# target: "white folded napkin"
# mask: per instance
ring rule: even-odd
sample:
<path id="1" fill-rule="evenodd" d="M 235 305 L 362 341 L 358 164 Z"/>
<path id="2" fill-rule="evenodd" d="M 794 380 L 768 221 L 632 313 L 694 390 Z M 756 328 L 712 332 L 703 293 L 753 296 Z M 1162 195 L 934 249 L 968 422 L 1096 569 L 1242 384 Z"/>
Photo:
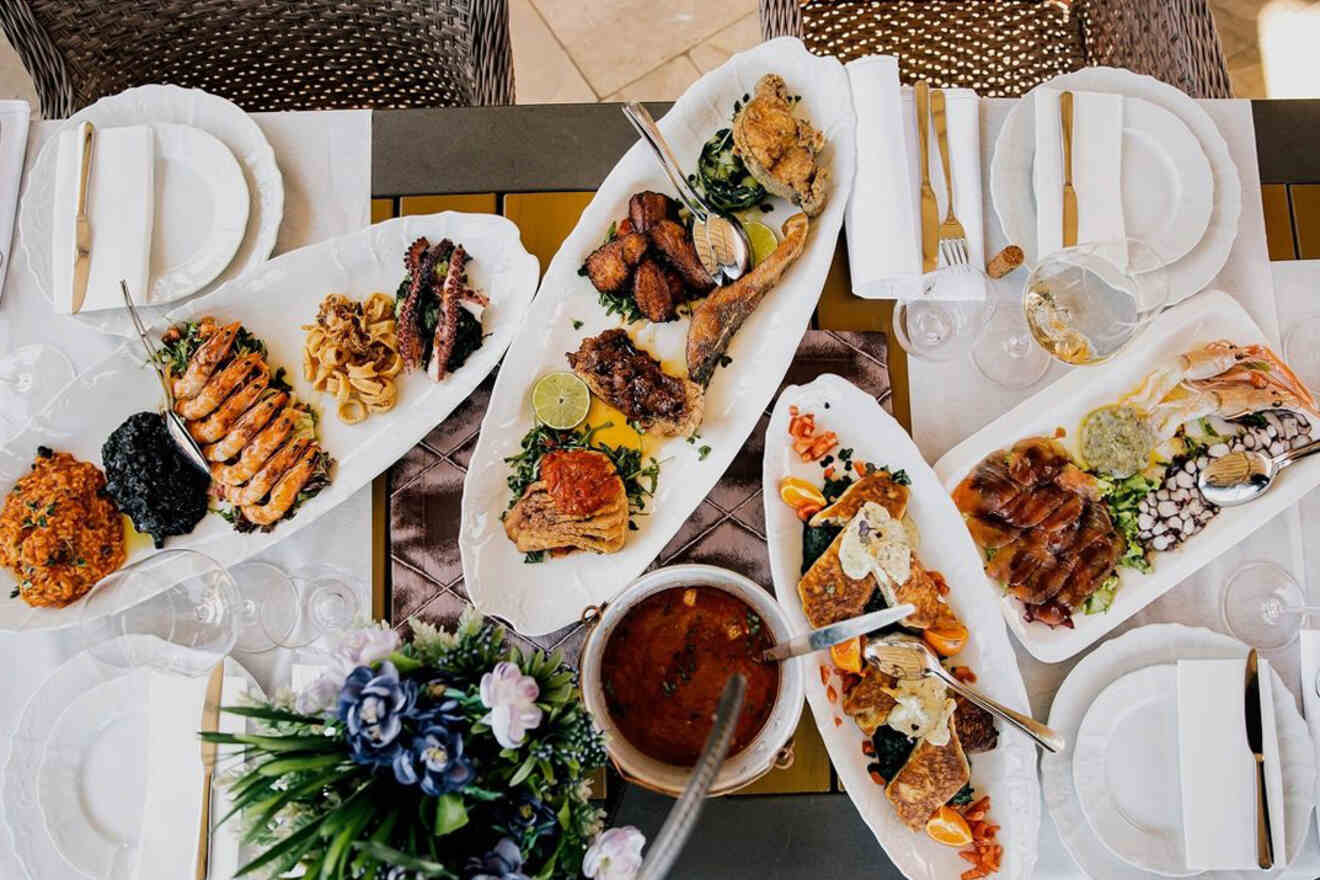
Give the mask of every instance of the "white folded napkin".
<path id="1" fill-rule="evenodd" d="M 1320 679 L 1320 630 L 1302 629 L 1300 634 L 1301 674 L 1301 690 L 1303 697 L 1304 713 L 1317 753 L 1317 759 L 1320 760 L 1320 696 L 1317 692 L 1316 684 Z M 1320 828 L 1320 812 L 1314 818 Z M 1303 501 L 1298 507 L 1304 511 L 1307 502 Z"/>
<path id="2" fill-rule="evenodd" d="M 1245 659 L 1178 661 L 1179 762 L 1187 867 L 1194 870 L 1247 870 L 1257 868 L 1256 810 L 1257 806 L 1257 769 L 1247 743 L 1243 698 Z M 1267 792 L 1276 866 L 1287 863 L 1282 779 L 1272 690 L 1274 677 L 1267 660 L 1258 661 Z"/>
<path id="3" fill-rule="evenodd" d="M 152 672 L 148 687 L 148 737 L 150 757 L 137 875 L 142 880 L 166 877 L 192 877 L 196 862 L 202 809 L 204 767 L 201 762 L 200 727 L 208 677 L 188 677 Z M 223 828 L 212 841 L 212 877 L 232 877 L 238 862 L 237 839 Z M 247 690 L 246 678 L 226 675 L 222 685 L 221 705 L 233 705 Z M 243 718 L 221 713 L 219 730 L 237 733 L 243 729 Z M 229 809 L 218 785 L 211 815 L 215 821 Z"/>
<path id="4" fill-rule="evenodd" d="M 897 58 L 890 56 L 870 56 L 846 64 L 856 109 L 858 159 L 854 186 L 846 212 L 847 241 L 853 292 L 861 298 L 911 299 L 919 295 L 923 287 L 920 218 L 920 177 L 915 107 L 912 87 L 899 86 Z M 985 264 L 981 168 L 979 100 L 975 92 L 965 89 L 945 89 L 955 214 L 966 232 L 970 264 L 981 269 Z M 946 190 L 937 141 L 932 127 L 929 133 L 929 168 L 941 220 L 947 208 Z M 954 287 L 943 284 L 941 298 L 984 297 L 984 286 L 979 284 L 964 287 L 966 294 L 949 293 Z"/>
<path id="5" fill-rule="evenodd" d="M 19 100 L 0 101 L 0 297 L 3 296 L 4 282 L 11 260 L 14 221 L 23 170 L 30 116 L 30 106 L 27 101 Z"/>
<path id="6" fill-rule="evenodd" d="M 87 210 L 91 228 L 91 260 L 87 292 L 81 312 L 123 307 L 120 280 L 126 281 L 137 302 L 145 302 L 149 284 L 149 264 L 154 208 L 154 134 L 149 126 L 96 129 L 93 138 L 91 167 L 88 185 Z M 52 278 L 56 313 L 69 314 L 73 309 L 73 268 L 76 245 L 75 223 L 82 148 L 76 125 L 59 133 L 52 228 Z"/>
<path id="7" fill-rule="evenodd" d="M 1075 91 L 1073 105 L 1072 174 L 1078 205 L 1078 243 L 1099 242 L 1122 242 L 1125 233 L 1121 183 L 1122 166 L 1123 96 L 1115 94 Z M 1062 212 L 1064 171 L 1059 99 L 1060 90 L 1039 87 L 1034 91 L 1035 149 L 1033 172 L 1037 220 L 1037 256 L 1045 257 L 1063 247 Z M 1125 248 L 1121 248 L 1115 256 L 1126 264 Z"/>

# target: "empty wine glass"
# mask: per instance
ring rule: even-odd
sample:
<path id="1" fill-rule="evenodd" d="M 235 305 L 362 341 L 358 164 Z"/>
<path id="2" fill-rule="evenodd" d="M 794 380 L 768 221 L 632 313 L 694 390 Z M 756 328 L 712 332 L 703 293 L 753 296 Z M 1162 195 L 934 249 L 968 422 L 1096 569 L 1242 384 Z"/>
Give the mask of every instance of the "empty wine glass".
<path id="1" fill-rule="evenodd" d="M 1126 346 L 1165 308 L 1170 294 L 1165 262 L 1148 244 L 1134 238 L 1115 241 L 1090 243 L 1062 249 L 1041 259 L 1028 277 L 1023 296 L 1024 318 L 1036 342 L 1055 358 L 1072 365 L 1101 364 Z"/>
<path id="2" fill-rule="evenodd" d="M 117 667 L 147 667 L 192 677 L 207 674 L 233 649 L 241 629 L 240 600 L 236 584 L 224 566 L 205 555 L 191 550 L 164 550 L 109 575 L 81 600 L 80 617 L 84 634 L 97 658 Z"/>
<path id="3" fill-rule="evenodd" d="M 918 358 L 934 361 L 948 361 L 966 353 L 986 324 L 991 310 L 986 293 L 987 287 L 985 273 L 973 266 L 947 267 L 924 277 L 919 295 L 915 298 L 898 300 L 894 306 L 892 322 L 895 339 L 908 354 Z"/>
<path id="4" fill-rule="evenodd" d="M 1320 606 L 1308 605 L 1301 587 L 1290 573 L 1274 563 L 1255 562 L 1244 565 L 1231 575 L 1224 588 L 1221 603 L 1221 612 L 1228 631 L 1242 642 L 1262 650 L 1282 648 L 1292 643 L 1300 634 L 1303 614 L 1320 613 Z"/>
<path id="5" fill-rule="evenodd" d="M 266 562 L 252 561 L 233 566 L 231 570 L 239 597 L 239 614 L 242 626 L 234 649 L 244 653 L 262 653 L 287 644 L 293 637 L 301 615 L 298 589 L 291 578 L 281 568 Z"/>
<path id="6" fill-rule="evenodd" d="M 15 434 L 61 390 L 76 377 L 76 372 L 70 359 L 60 349 L 47 345 L 36 344 L 20 347 L 0 358 L 0 441 Z"/>
<path id="7" fill-rule="evenodd" d="M 1285 338 L 1283 352 L 1285 361 L 1307 387 L 1313 392 L 1320 393 L 1320 314 L 1314 314 L 1303 318 L 1292 326 Z"/>
<path id="8" fill-rule="evenodd" d="M 336 634 L 350 628 L 363 610 L 359 598 L 359 591 L 355 590 L 349 574 L 333 566 L 319 565 L 298 570 L 292 578 L 301 592 L 301 626 L 293 637 L 280 643 L 285 647 L 292 648 L 306 647 L 324 636 Z"/>
<path id="9" fill-rule="evenodd" d="M 971 348 L 972 359 L 979 372 L 995 384 L 1008 388 L 1026 388 L 1040 380 L 1049 370 L 1051 358 L 1034 340 L 1016 296 L 1009 299 L 992 297 L 990 320 Z"/>

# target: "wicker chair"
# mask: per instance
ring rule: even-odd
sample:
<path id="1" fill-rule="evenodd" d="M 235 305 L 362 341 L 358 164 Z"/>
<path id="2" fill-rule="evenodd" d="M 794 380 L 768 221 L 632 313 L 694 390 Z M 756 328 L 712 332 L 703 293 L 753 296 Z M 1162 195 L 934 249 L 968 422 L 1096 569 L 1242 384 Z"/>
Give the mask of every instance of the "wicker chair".
<path id="1" fill-rule="evenodd" d="M 1083 0 L 1043 2 L 1039 0 L 758 0 L 763 37 L 801 36 L 810 51 L 847 61 L 870 54 L 898 54 L 901 78 L 907 83 L 923 77 L 936 86 L 974 88 L 983 96 L 1018 96 L 1053 76 L 1093 64 L 1123 67 L 1157 77 L 1196 97 L 1230 97 L 1231 90 L 1222 49 L 1206 0 Z"/>
<path id="2" fill-rule="evenodd" d="M 507 0 L 2 0 L 0 22 L 33 78 L 45 117 L 62 118 L 101 97 L 136 85 L 159 82 L 202 88 L 230 99 L 249 111 L 362 107 L 407 107 L 512 104 L 514 90 Z"/>

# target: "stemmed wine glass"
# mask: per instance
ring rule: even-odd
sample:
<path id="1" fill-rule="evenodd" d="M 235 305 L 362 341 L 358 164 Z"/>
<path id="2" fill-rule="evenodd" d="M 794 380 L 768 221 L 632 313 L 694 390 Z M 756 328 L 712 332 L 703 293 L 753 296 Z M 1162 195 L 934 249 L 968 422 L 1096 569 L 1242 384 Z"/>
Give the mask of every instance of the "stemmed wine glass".
<path id="1" fill-rule="evenodd" d="M 60 349 L 47 345 L 35 344 L 17 348 L 0 359 L 0 440 L 13 435 L 23 428 L 31 418 L 77 375 L 71 360 Z"/>
<path id="2" fill-rule="evenodd" d="M 339 569 L 328 565 L 316 565 L 296 571 L 292 579 L 298 586 L 301 593 L 301 626 L 295 637 L 283 643 L 285 647 L 294 648 L 305 647 L 312 644 L 322 637 L 342 632 L 350 628 L 361 610 L 357 591 L 353 587 L 347 574 Z"/>
<path id="3" fill-rule="evenodd" d="M 279 567 L 267 562 L 253 561 L 234 566 L 231 570 L 240 598 L 239 615 L 243 624 L 235 649 L 245 653 L 262 653 L 278 647 L 293 649 L 307 647 L 323 636 L 343 631 L 352 625 L 359 612 L 359 598 L 343 572 L 328 565 L 316 565 L 298 570 L 291 575 Z"/>
<path id="4" fill-rule="evenodd" d="M 1281 648 L 1293 643 L 1302 629 L 1302 617 L 1307 614 L 1320 614 L 1320 606 L 1307 604 L 1304 592 L 1291 574 L 1276 564 L 1268 562 L 1252 562 L 1241 567 L 1231 575 L 1224 588 L 1220 606 L 1223 620 L 1230 634 L 1249 645 L 1264 650 Z"/>
<path id="5" fill-rule="evenodd" d="M 207 675 L 233 648 L 241 631 L 240 598 L 234 581 L 224 566 L 204 554 L 190 550 L 164 550 L 109 575 L 79 602 L 83 633 L 94 655 L 111 665 L 125 668 L 146 667 L 184 676 Z"/>

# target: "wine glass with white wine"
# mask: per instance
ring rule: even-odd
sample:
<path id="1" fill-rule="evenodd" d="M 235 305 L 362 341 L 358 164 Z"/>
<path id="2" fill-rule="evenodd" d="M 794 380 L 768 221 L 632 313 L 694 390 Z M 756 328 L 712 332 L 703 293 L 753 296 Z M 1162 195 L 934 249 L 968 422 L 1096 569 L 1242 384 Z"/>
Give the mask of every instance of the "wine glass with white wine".
<path id="1" fill-rule="evenodd" d="M 1036 342 L 1056 359 L 1075 365 L 1102 364 L 1128 345 L 1167 305 L 1170 293 L 1165 261 L 1146 244 L 1133 238 L 1116 241 L 1084 244 L 1060 250 L 1043 258 L 1029 274 L 1023 296 L 1023 306 L 1028 328 Z"/>

